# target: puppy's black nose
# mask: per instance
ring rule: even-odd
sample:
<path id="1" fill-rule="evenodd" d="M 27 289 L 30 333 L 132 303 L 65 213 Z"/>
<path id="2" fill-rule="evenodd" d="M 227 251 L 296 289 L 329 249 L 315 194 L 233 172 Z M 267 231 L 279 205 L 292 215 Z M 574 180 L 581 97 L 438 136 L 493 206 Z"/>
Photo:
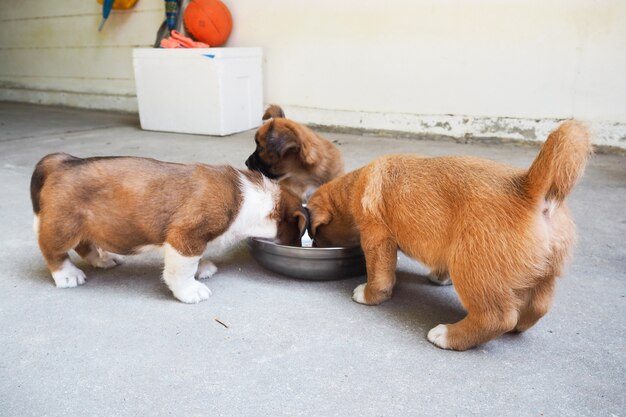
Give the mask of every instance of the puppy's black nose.
<path id="1" fill-rule="evenodd" d="M 245 162 L 246 167 L 250 168 L 250 161 L 251 157 L 249 157 Z"/>

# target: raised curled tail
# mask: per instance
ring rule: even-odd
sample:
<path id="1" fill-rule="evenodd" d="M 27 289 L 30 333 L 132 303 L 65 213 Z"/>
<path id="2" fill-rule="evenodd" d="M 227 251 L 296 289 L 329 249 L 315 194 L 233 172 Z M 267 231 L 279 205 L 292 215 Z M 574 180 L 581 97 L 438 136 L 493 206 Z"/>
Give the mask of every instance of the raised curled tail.
<path id="1" fill-rule="evenodd" d="M 535 201 L 547 201 L 562 202 L 566 197 L 583 173 L 589 156 L 592 152 L 588 129 L 580 122 L 573 120 L 567 120 L 551 133 L 541 148 L 540 152 L 527 172 L 527 193 Z"/>
<path id="2" fill-rule="evenodd" d="M 31 199 L 34 213 L 38 215 L 41 208 L 40 203 L 40 194 L 46 179 L 50 172 L 51 172 L 65 161 L 79 159 L 68 154 L 62 153 L 53 153 L 55 154 L 50 154 L 42 158 L 37 164 L 31 178 L 30 190 L 31 194 Z"/>

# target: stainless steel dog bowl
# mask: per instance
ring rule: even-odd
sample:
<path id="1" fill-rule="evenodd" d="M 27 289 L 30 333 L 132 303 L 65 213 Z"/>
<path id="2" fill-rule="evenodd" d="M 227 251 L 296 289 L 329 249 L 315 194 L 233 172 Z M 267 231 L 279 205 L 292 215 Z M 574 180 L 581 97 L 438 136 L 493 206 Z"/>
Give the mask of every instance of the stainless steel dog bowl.
<path id="1" fill-rule="evenodd" d="M 294 278 L 309 280 L 338 280 L 366 274 L 365 260 L 361 247 L 343 248 L 339 247 L 333 248 L 297 247 L 280 245 L 263 239 L 249 238 L 248 243 L 252 256 L 262 266 L 271 271 Z"/>

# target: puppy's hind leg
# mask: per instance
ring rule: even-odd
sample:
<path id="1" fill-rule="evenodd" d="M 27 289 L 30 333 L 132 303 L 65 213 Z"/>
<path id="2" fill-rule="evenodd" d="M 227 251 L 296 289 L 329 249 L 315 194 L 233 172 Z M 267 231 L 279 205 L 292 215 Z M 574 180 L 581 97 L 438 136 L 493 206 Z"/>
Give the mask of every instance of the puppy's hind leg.
<path id="1" fill-rule="evenodd" d="M 123 263 L 124 259 L 122 256 L 110 253 L 103 250 L 90 242 L 81 241 L 74 249 L 82 258 L 94 267 L 106 269 L 114 267 Z"/>
<path id="2" fill-rule="evenodd" d="M 514 331 L 519 332 L 524 332 L 532 326 L 547 313 L 552 303 L 555 284 L 555 276 L 545 277 L 538 285 L 526 291 L 525 298 L 525 304 L 521 306 L 519 319 Z"/>
<path id="3" fill-rule="evenodd" d="M 165 243 L 165 262 L 163 274 L 163 278 L 166 283 L 176 298 L 185 303 L 197 303 L 209 298 L 211 291 L 203 284 L 193 278 L 198 270 L 198 265 L 201 255 L 193 256 L 185 256 L 169 243 Z"/>
<path id="4" fill-rule="evenodd" d="M 397 254 L 398 246 L 396 241 L 389 236 L 388 228 L 381 226 L 373 226 L 369 225 L 361 230 L 361 245 L 366 258 L 367 283 L 357 286 L 353 292 L 353 300 L 362 304 L 374 305 L 386 301 L 391 297 L 396 280 L 395 272 L 397 260 Z"/>
<path id="5" fill-rule="evenodd" d="M 542 317 L 547 313 L 552 303 L 556 277 L 561 275 L 565 263 L 569 255 L 572 245 L 575 240 L 575 227 L 566 207 L 560 206 L 553 215 L 550 220 L 552 224 L 552 232 L 550 246 L 549 262 L 543 276 L 534 287 L 526 290 L 520 297 L 521 301 L 520 316 L 519 320 L 514 330 L 517 332 L 521 332 L 525 331 L 531 327 Z"/>
<path id="6" fill-rule="evenodd" d="M 456 350 L 465 350 L 486 342 L 514 329 L 518 321 L 518 299 L 510 289 L 496 289 L 488 284 L 497 279 L 481 276 L 473 277 L 466 271 L 461 273 L 451 270 L 456 290 L 462 303 L 469 312 L 465 318 L 454 324 L 440 324 L 429 331 L 427 339 L 440 348 Z"/>
<path id="7" fill-rule="evenodd" d="M 199 279 L 206 279 L 212 277 L 216 273 L 218 269 L 216 265 L 212 261 L 204 259 L 200 259 L 198 267 L 195 276 Z"/>
<path id="8" fill-rule="evenodd" d="M 59 288 L 69 288 L 84 284 L 86 279 L 84 272 L 75 266 L 69 258 L 68 251 L 77 244 L 78 238 L 72 236 L 71 231 L 60 227 L 55 227 L 44 222 L 40 225 L 39 234 L 39 244 L 42 254 L 51 273 L 56 286 Z"/>

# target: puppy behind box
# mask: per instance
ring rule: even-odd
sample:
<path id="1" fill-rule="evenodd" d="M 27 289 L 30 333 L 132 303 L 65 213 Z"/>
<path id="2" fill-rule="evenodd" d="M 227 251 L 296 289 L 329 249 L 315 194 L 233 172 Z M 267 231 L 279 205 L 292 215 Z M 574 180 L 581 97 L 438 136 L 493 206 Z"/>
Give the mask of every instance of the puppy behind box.
<path id="1" fill-rule="evenodd" d="M 276 179 L 304 199 L 318 187 L 343 173 L 344 165 L 340 151 L 333 144 L 319 136 L 307 127 L 286 118 L 282 108 L 276 105 L 270 105 L 263 116 L 263 120 L 269 120 L 258 129 L 255 138 L 256 148 L 246 161 L 246 166 L 250 169 L 259 171 L 269 178 Z"/>
<path id="2" fill-rule="evenodd" d="M 353 300 L 365 304 L 377 304 L 391 297 L 395 281 L 396 254 L 398 249 L 428 266 L 438 276 L 449 275 L 468 316 L 455 324 L 439 325 L 429 331 L 428 340 L 444 349 L 465 350 L 511 331 L 522 332 L 534 325 L 550 309 L 556 277 L 560 276 L 575 239 L 575 226 L 564 200 L 583 172 L 591 149 L 588 131 L 579 122 L 567 121 L 550 134 L 530 168 L 525 170 L 471 157 L 446 157 L 430 158 L 408 155 L 385 156 L 360 169 L 325 184 L 312 196 L 308 204 L 311 216 L 310 233 L 317 246 L 348 246 L 360 243 L 366 256 L 367 282 L 354 289 Z"/>
<path id="3" fill-rule="evenodd" d="M 31 195 L 35 217 L 35 228 L 41 250 L 57 287 L 73 287 L 85 283 L 85 274 L 70 261 L 67 253 L 73 249 L 91 265 L 103 268 L 113 267 L 123 260 L 117 254 L 137 254 L 147 248 L 162 246 L 165 253 L 163 279 L 177 299 L 186 303 L 196 303 L 209 298 L 210 290 L 193 277 L 207 278 L 218 270 L 211 261 L 201 261 L 202 253 L 215 254 L 247 237 L 277 238 L 281 243 L 293 245 L 299 240 L 305 227 L 306 218 L 298 197 L 256 172 L 238 170 L 232 167 L 197 164 L 184 165 L 134 157 L 98 157 L 81 159 L 67 154 L 58 153 L 45 156 L 36 166 L 31 181 Z"/>

